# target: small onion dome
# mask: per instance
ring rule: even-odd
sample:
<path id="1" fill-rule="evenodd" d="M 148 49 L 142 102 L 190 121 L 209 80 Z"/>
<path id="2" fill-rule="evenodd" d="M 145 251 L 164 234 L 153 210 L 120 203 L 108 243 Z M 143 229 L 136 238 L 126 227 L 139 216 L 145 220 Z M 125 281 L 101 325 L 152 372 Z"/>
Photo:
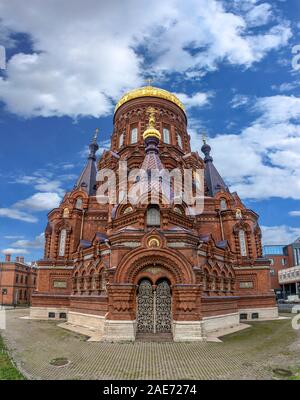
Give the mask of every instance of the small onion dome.
<path id="1" fill-rule="evenodd" d="M 147 129 L 144 131 L 143 135 L 143 139 L 145 140 L 150 137 L 154 137 L 158 139 L 159 140 L 161 139 L 161 135 L 159 131 L 155 128 L 155 111 L 151 106 L 148 110 L 149 114 L 149 121 Z"/>

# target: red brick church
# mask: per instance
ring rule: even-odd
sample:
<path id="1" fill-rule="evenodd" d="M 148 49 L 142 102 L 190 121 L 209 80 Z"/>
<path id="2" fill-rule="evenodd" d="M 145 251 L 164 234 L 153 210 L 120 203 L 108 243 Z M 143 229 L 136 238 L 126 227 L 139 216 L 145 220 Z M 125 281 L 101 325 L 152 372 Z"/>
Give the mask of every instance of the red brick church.
<path id="1" fill-rule="evenodd" d="M 203 340 L 210 331 L 235 326 L 242 320 L 264 319 L 278 317 L 274 294 L 271 289 L 269 260 L 262 257 L 261 234 L 257 214 L 244 206 L 237 194 L 230 192 L 214 165 L 210 146 L 204 142 L 202 149 L 204 159 L 191 149 L 185 110 L 179 99 L 168 91 L 150 86 L 146 86 L 125 94 L 118 103 L 115 109 L 110 149 L 105 151 L 97 161 L 96 154 L 98 147 L 96 133 L 90 145 L 87 162 L 72 191 L 66 193 L 60 205 L 49 213 L 45 235 L 46 239 L 43 259 L 38 261 L 37 289 L 32 297 L 31 317 L 39 319 L 66 319 L 69 325 L 87 327 L 99 333 L 103 340 L 135 340 L 138 335 L 171 335 L 174 341 Z M 113 204 L 99 202 L 97 192 L 99 185 L 96 173 L 106 168 L 115 171 L 118 176 L 119 161 L 126 161 L 129 172 L 139 167 L 148 173 L 155 169 L 204 171 L 204 210 L 199 214 L 190 212 L 190 207 L 184 202 L 177 204 L 173 195 L 171 203 L 164 202 L 161 194 L 154 204 L 140 200 L 135 204 L 124 202 Z"/>

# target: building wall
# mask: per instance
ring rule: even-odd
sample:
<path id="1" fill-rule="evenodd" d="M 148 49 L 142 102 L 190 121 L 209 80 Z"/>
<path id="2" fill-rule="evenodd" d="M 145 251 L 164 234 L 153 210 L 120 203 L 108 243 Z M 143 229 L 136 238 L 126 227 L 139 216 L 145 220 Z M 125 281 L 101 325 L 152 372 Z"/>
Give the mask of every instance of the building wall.
<path id="1" fill-rule="evenodd" d="M 25 263 L 23 258 L 17 257 L 15 261 L 11 261 L 11 256 L 6 256 L 6 261 L 0 263 L 0 304 L 7 305 L 31 305 L 32 294 L 36 286 L 37 280 L 37 273 L 36 268 L 31 267 Z"/>
<path id="2" fill-rule="evenodd" d="M 116 338 L 118 329 L 122 339 L 126 336 L 124 329 L 128 329 L 132 339 L 137 315 L 137 290 L 141 280 L 147 278 L 155 288 L 160 279 L 168 279 L 172 293 L 172 317 L 176 324 L 176 340 L 180 340 L 179 330 L 186 339 L 190 328 L 198 334 L 201 330 L 199 321 L 204 321 L 208 329 L 238 321 L 239 309 L 252 309 L 275 308 L 275 297 L 271 288 L 269 262 L 262 256 L 261 237 L 257 214 L 246 208 L 237 195 L 222 188 L 214 196 L 210 196 L 205 186 L 204 210 L 201 214 L 193 216 L 185 203 L 177 207 L 159 202 L 160 218 L 159 226 L 148 226 L 146 222 L 148 204 L 140 202 L 127 210 L 128 204 L 111 205 L 97 203 L 95 196 L 88 196 L 82 188 L 76 188 L 65 195 L 62 204 L 47 215 L 49 220 L 45 234 L 46 240 L 44 258 L 38 262 L 38 285 L 33 297 L 33 316 L 47 318 L 48 314 L 58 316 L 66 309 L 73 323 L 101 326 L 109 339 L 110 332 Z M 205 165 L 198 153 L 191 151 L 186 118 L 182 110 L 167 100 L 143 97 L 124 104 L 116 111 L 110 150 L 104 152 L 98 162 L 98 169 L 110 168 L 117 172 L 119 160 L 127 161 L 130 170 L 141 166 L 145 157 L 145 146 L 142 135 L 148 124 L 148 106 L 156 108 L 156 129 L 161 131 L 166 125 L 170 131 L 171 144 L 160 142 L 157 149 L 161 162 L 167 168 L 203 170 Z M 130 132 L 133 127 L 138 129 L 138 139 L 136 144 L 130 144 Z M 60 249 L 62 231 L 66 233 L 62 255 Z M 239 231 L 244 231 L 244 243 L 239 240 Z M 76 207 L 78 198 L 82 199 L 81 210 Z M 124 134 L 124 145 L 119 146 L 120 136 Z M 182 140 L 182 149 L 177 138 L 178 133 Z M 220 206 L 225 200 L 226 208 Z"/>

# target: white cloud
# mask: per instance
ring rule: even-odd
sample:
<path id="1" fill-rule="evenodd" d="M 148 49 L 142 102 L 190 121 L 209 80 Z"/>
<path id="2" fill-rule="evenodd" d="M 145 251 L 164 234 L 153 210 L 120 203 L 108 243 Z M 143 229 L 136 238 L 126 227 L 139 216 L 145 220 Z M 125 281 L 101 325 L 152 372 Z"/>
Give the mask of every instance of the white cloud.
<path id="1" fill-rule="evenodd" d="M 300 87 L 300 80 L 295 80 L 297 81 L 289 82 L 285 82 L 279 85 L 272 85 L 272 89 L 274 90 L 278 90 L 280 92 L 286 92 L 291 91 L 295 89 Z"/>
<path id="2" fill-rule="evenodd" d="M 257 99 L 253 111 L 259 114 L 256 120 L 238 135 L 232 134 L 221 134 L 208 140 L 212 147 L 212 154 L 216 166 L 229 185 L 232 191 L 237 191 L 242 198 L 264 199 L 274 197 L 300 199 L 300 155 L 298 150 L 300 146 L 300 126 L 297 122 L 300 117 L 300 99 L 293 96 L 272 96 Z M 192 145 L 199 148 L 200 139 L 192 130 Z"/>
<path id="3" fill-rule="evenodd" d="M 269 22 L 272 18 L 273 14 L 271 5 L 268 3 L 262 3 L 250 9 L 250 10 L 245 16 L 245 18 L 248 24 L 248 26 L 255 27 L 259 26 L 264 25 Z"/>
<path id="4" fill-rule="evenodd" d="M 181 101 L 187 110 L 193 108 L 197 107 L 201 107 L 206 104 L 208 103 L 209 99 L 212 95 L 211 93 L 205 93 L 199 92 L 189 96 L 184 93 L 174 93 Z"/>
<path id="5" fill-rule="evenodd" d="M 23 211 L 18 210 L 11 208 L 0 208 L 0 217 L 4 217 L 8 218 L 22 221 L 27 222 L 33 223 L 37 222 L 37 218 Z"/>
<path id="6" fill-rule="evenodd" d="M 245 105 L 249 103 L 249 97 L 245 95 L 240 94 L 236 94 L 231 101 L 231 105 L 233 109 L 238 108 Z"/>
<path id="7" fill-rule="evenodd" d="M 27 33 L 32 41 L 33 51 L 29 54 L 17 53 L 10 58 L 7 64 L 6 76 L 0 80 L 0 96 L 9 111 L 26 117 L 67 115 L 74 117 L 90 115 L 96 117 L 110 113 L 113 108 L 112 104 L 125 90 L 142 84 L 145 60 L 147 61 L 148 72 L 163 78 L 165 73 L 175 72 L 184 73 L 186 78 L 201 76 L 207 71 L 216 69 L 220 63 L 224 61 L 235 65 L 249 67 L 254 63 L 261 60 L 268 52 L 286 45 L 291 35 L 290 27 L 284 20 L 268 28 L 260 27 L 260 34 L 255 34 L 251 28 L 255 20 L 260 26 L 269 21 L 274 12 L 267 2 L 257 6 L 253 2 L 249 7 L 231 12 L 224 8 L 229 3 L 212 0 L 192 0 L 185 2 L 174 0 L 143 2 L 136 0 L 106 2 L 87 0 L 84 4 L 81 0 L 41 2 L 31 0 L 21 3 L 17 0 L 11 0 L 0 4 L 0 14 L 2 18 L 2 30 Z M 144 53 L 138 51 L 142 46 Z"/>
<path id="8" fill-rule="evenodd" d="M 258 99 L 255 108 L 256 110 L 262 113 L 261 118 L 260 116 L 259 121 L 269 126 L 274 123 L 279 123 L 286 122 L 293 119 L 299 120 L 300 116 L 300 98 L 293 96 L 276 95 L 278 96 L 265 97 Z"/>
<path id="9" fill-rule="evenodd" d="M 18 202 L 13 205 L 14 208 L 21 208 L 27 209 L 33 211 L 41 211 L 50 210 L 56 207 L 58 207 L 61 201 L 61 197 L 56 193 L 52 192 L 43 192 L 39 193 L 36 193 L 26 199 L 18 201 Z"/>
<path id="10" fill-rule="evenodd" d="M 32 240 L 20 239 L 11 244 L 11 246 L 21 248 L 33 248 L 37 249 L 45 247 L 44 246 L 44 242 L 45 238 L 44 233 L 39 234 L 41 235 L 36 236 L 34 240 Z"/>
<path id="11" fill-rule="evenodd" d="M 290 216 L 299 217 L 300 217 L 300 211 L 298 210 L 296 211 L 290 211 L 289 214 Z"/>
<path id="12" fill-rule="evenodd" d="M 19 254 L 23 255 L 25 254 L 29 254 L 29 253 L 26 249 L 12 248 L 6 248 L 1 251 L 2 254 Z"/>
<path id="13" fill-rule="evenodd" d="M 66 163 L 62 165 L 62 169 L 65 170 L 73 169 L 75 166 L 74 164 L 70 163 Z"/>
<path id="14" fill-rule="evenodd" d="M 56 192 L 59 196 L 63 196 L 66 190 L 62 187 L 64 182 L 70 180 L 76 180 L 77 176 L 74 174 L 67 173 L 58 175 L 55 178 L 53 177 L 54 173 L 48 170 L 42 170 L 36 171 L 31 175 L 26 175 L 20 176 L 14 179 L 11 183 L 25 184 L 31 186 L 36 190 L 40 192 Z M 74 164 L 67 164 L 58 165 L 58 169 L 62 168 L 64 172 L 74 167 Z M 57 167 L 50 165 L 49 168 L 53 168 Z M 64 168 L 64 166 L 65 165 L 68 167 Z"/>
<path id="15" fill-rule="evenodd" d="M 300 228 L 296 228 L 284 225 L 279 225 L 281 226 L 261 226 L 262 232 L 262 237 L 264 245 L 273 245 L 277 244 L 282 245 L 289 244 L 295 241 L 300 235 Z"/>
<path id="16" fill-rule="evenodd" d="M 22 239 L 25 237 L 22 235 L 7 235 L 3 237 L 6 239 Z"/>

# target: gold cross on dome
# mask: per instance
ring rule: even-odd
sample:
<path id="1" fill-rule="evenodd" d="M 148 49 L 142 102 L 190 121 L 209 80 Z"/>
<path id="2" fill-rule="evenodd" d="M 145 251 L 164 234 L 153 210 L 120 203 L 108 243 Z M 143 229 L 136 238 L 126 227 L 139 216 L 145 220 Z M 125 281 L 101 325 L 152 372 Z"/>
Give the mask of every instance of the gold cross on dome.
<path id="1" fill-rule="evenodd" d="M 146 79 L 146 81 L 148 84 L 148 86 L 151 86 L 151 84 L 153 81 L 153 79 L 149 77 L 149 78 Z"/>

